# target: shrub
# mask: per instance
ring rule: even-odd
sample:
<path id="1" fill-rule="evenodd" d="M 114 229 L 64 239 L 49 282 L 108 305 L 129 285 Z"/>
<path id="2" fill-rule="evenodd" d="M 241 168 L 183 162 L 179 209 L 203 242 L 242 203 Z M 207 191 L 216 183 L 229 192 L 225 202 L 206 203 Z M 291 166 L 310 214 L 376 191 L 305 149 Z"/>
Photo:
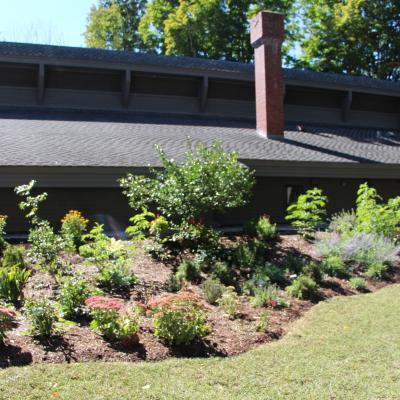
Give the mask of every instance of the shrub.
<path id="1" fill-rule="evenodd" d="M 79 247 L 79 252 L 81 256 L 100 266 L 109 261 L 110 260 L 116 260 L 120 258 L 125 259 L 127 258 L 127 253 L 122 242 L 116 240 L 107 236 L 104 232 L 103 225 L 96 223 L 95 224 L 91 231 L 87 234 L 83 235 L 82 240 L 87 243 Z"/>
<path id="2" fill-rule="evenodd" d="M 222 284 L 227 285 L 233 285 L 235 282 L 235 278 L 233 269 L 225 262 L 223 261 L 217 261 L 213 266 L 211 272 L 211 277 L 220 281 Z"/>
<path id="3" fill-rule="evenodd" d="M 275 238 L 277 233 L 276 230 L 276 224 L 271 224 L 269 216 L 263 215 L 257 220 L 253 220 L 248 222 L 244 227 L 244 232 L 248 234 L 253 236 L 257 236 L 262 239 L 266 240 Z"/>
<path id="4" fill-rule="evenodd" d="M 5 268 L 9 268 L 13 266 L 17 266 L 20 269 L 24 269 L 25 267 L 24 255 L 25 249 L 21 246 L 6 245 L 3 255 L 2 266 Z"/>
<path id="5" fill-rule="evenodd" d="M 318 284 L 310 277 L 305 275 L 301 275 L 293 281 L 291 285 L 286 288 L 287 293 L 292 296 L 301 299 L 312 299 L 315 295 L 318 289 Z"/>
<path id="6" fill-rule="evenodd" d="M 60 251 L 64 248 L 64 244 L 62 238 L 54 233 L 53 229 L 47 221 L 40 221 L 36 226 L 30 229 L 28 239 L 31 245 L 27 253 L 29 258 L 33 263 L 42 264 L 43 266 L 48 265 L 50 269 L 55 262 Z"/>
<path id="7" fill-rule="evenodd" d="M 303 267 L 303 269 L 302 274 L 311 278 L 315 281 L 317 282 L 321 282 L 322 278 L 323 271 L 323 267 L 320 263 L 313 261 L 308 263 Z"/>
<path id="8" fill-rule="evenodd" d="M 267 330 L 269 322 L 269 319 L 270 315 L 268 311 L 262 311 L 260 314 L 258 323 L 257 323 L 256 327 L 256 331 L 265 333 Z"/>
<path id="9" fill-rule="evenodd" d="M 117 291 L 122 290 L 126 290 L 133 286 L 133 285 L 137 283 L 137 279 L 130 270 L 125 259 L 117 259 L 117 260 L 109 261 L 103 265 L 100 269 L 99 273 L 96 278 L 100 286 L 108 289 Z"/>
<path id="10" fill-rule="evenodd" d="M 16 265 L 9 268 L 0 268 L 0 298 L 10 302 L 15 303 L 19 300 L 22 290 L 30 276 L 30 270 L 21 269 Z"/>
<path id="11" fill-rule="evenodd" d="M 133 336 L 136 335 L 139 329 L 139 312 L 135 309 L 132 313 L 120 315 L 120 311 L 123 306 L 123 301 L 119 299 L 101 296 L 88 297 L 85 302 L 93 319 L 90 325 L 91 329 L 99 331 L 107 340 L 115 340 Z"/>
<path id="12" fill-rule="evenodd" d="M 61 311 L 63 317 L 69 319 L 74 319 L 78 318 L 84 314 L 84 308 L 86 299 L 91 296 L 93 290 L 89 283 L 85 280 L 81 278 L 74 276 L 64 278 L 59 290 L 58 300 L 60 305 Z"/>
<path id="13" fill-rule="evenodd" d="M 239 302 L 238 296 L 234 288 L 230 286 L 226 287 L 222 295 L 217 301 L 217 303 L 221 308 L 230 318 L 234 318 L 236 316 L 238 309 L 238 300 Z"/>
<path id="14" fill-rule="evenodd" d="M 26 185 L 22 185 L 15 188 L 15 193 L 25 199 L 19 203 L 20 209 L 27 212 L 25 216 L 29 220 L 31 227 L 29 231 L 28 240 L 31 244 L 31 247 L 28 252 L 28 256 L 32 262 L 50 264 L 54 263 L 58 254 L 64 247 L 63 239 L 55 234 L 49 222 L 40 218 L 38 214 L 40 202 L 41 203 L 46 200 L 47 196 L 45 192 L 33 197 L 31 193 L 36 181 L 32 180 Z"/>
<path id="15" fill-rule="evenodd" d="M 246 204 L 250 196 L 251 190 L 255 182 L 252 172 L 238 161 L 237 153 L 225 153 L 220 144 L 214 143 L 209 147 L 199 144 L 194 149 L 189 149 L 183 163 L 170 159 L 162 150 L 158 149 L 161 162 L 163 168 L 159 171 L 154 171 L 152 177 L 139 176 L 130 174 L 125 178 L 121 179 L 120 183 L 132 207 L 137 210 L 143 207 L 148 207 L 153 204 L 161 214 L 177 223 L 188 221 L 192 218 L 198 219 L 210 213 L 223 212 Z"/>
<path id="16" fill-rule="evenodd" d="M 324 217 L 326 213 L 327 197 L 323 193 L 321 189 L 313 188 L 314 189 L 307 190 L 305 194 L 300 195 L 295 203 L 291 204 L 287 209 L 288 215 L 286 216 L 286 220 L 292 221 L 292 225 L 305 237 L 307 238 L 313 235 L 316 229 L 321 226 Z"/>
<path id="17" fill-rule="evenodd" d="M 366 291 L 367 289 L 367 285 L 366 281 L 362 278 L 358 277 L 352 277 L 351 279 L 350 277 L 349 283 L 352 288 L 359 291 Z"/>
<path id="18" fill-rule="evenodd" d="M 252 274 L 250 279 L 245 282 L 242 286 L 243 293 L 250 295 L 254 295 L 256 289 L 265 289 L 269 287 L 271 283 L 282 283 L 285 281 L 283 269 L 271 263 L 267 262 L 263 265 L 257 266 L 255 270 Z"/>
<path id="19" fill-rule="evenodd" d="M 190 282 L 199 281 L 201 278 L 201 273 L 199 263 L 194 260 L 183 260 L 178 267 L 177 271 L 175 275 L 178 281 L 186 281 Z"/>
<path id="20" fill-rule="evenodd" d="M 256 307 L 260 307 L 267 306 L 274 308 L 281 307 L 286 307 L 287 303 L 278 295 L 278 289 L 276 285 L 271 285 L 266 288 L 255 288 L 254 295 L 250 298 L 250 302 L 252 306 Z"/>
<path id="21" fill-rule="evenodd" d="M 163 338 L 173 345 L 186 345 L 204 336 L 208 333 L 209 329 L 207 325 L 207 316 L 204 308 L 194 296 L 188 293 L 181 292 L 176 294 L 167 294 L 153 300 L 149 305 L 153 313 L 153 318 L 154 334 L 159 337 Z"/>
<path id="22" fill-rule="evenodd" d="M 259 265 L 263 263 L 266 249 L 265 244 L 257 240 L 254 240 L 247 243 L 242 243 L 233 248 L 231 258 L 233 264 L 238 266 L 241 270 L 254 270 L 258 264 Z"/>
<path id="23" fill-rule="evenodd" d="M 42 299 L 38 300 L 30 299 L 25 302 L 24 309 L 25 313 L 30 321 L 32 328 L 32 333 L 37 336 L 48 337 L 55 333 L 55 325 L 58 320 L 58 318 L 55 307 L 53 305 L 48 299 Z"/>
<path id="24" fill-rule="evenodd" d="M 357 219 L 355 211 L 353 209 L 349 211 L 343 210 L 340 212 L 333 215 L 330 222 L 329 226 L 329 230 L 339 235 L 349 236 L 355 232 L 357 228 Z"/>
<path id="25" fill-rule="evenodd" d="M 152 220 L 154 221 L 154 219 L 156 216 L 155 214 L 149 211 L 144 207 L 143 207 L 140 213 L 135 214 L 129 221 L 133 224 L 126 229 L 126 233 L 134 240 L 138 241 L 144 239 L 149 232 Z"/>
<path id="26" fill-rule="evenodd" d="M 284 261 L 285 265 L 284 269 L 290 272 L 290 273 L 299 274 L 301 273 L 303 269 L 306 264 L 306 259 L 303 257 L 294 253 L 295 252 L 289 252 L 286 257 Z"/>
<path id="27" fill-rule="evenodd" d="M 322 266 L 323 270 L 327 275 L 336 277 L 341 278 L 346 278 L 348 275 L 348 271 L 346 265 L 342 259 L 340 258 L 342 257 L 332 255 L 324 260 Z"/>
<path id="28" fill-rule="evenodd" d="M 5 228 L 7 221 L 7 216 L 5 215 L 0 215 L 0 254 L 2 253 L 6 246 L 5 235 Z M 1 342 L 1 337 L 0 340 Z"/>
<path id="29" fill-rule="evenodd" d="M 176 278 L 175 274 L 171 274 L 167 281 L 165 282 L 164 287 L 164 288 L 167 292 L 174 293 L 178 292 L 181 288 L 181 282 Z"/>
<path id="30" fill-rule="evenodd" d="M 388 265 L 381 262 L 374 262 L 370 264 L 369 264 L 365 273 L 366 276 L 370 278 L 380 279 L 384 278 L 385 275 L 388 270 Z"/>
<path id="31" fill-rule="evenodd" d="M 356 211 L 357 221 L 357 230 L 360 232 L 369 233 L 373 233 L 393 238 L 400 233 L 400 196 L 391 199 L 385 204 L 382 199 L 374 188 L 370 188 L 366 182 L 359 187 L 356 203 L 357 205 Z"/>
<path id="32" fill-rule="evenodd" d="M 82 244 L 82 236 L 86 231 L 87 225 L 89 221 L 83 217 L 80 211 L 75 210 L 71 210 L 61 219 L 61 232 L 62 236 L 67 243 L 70 250 L 75 251 L 77 250 L 78 246 Z"/>
<path id="33" fill-rule="evenodd" d="M 5 307 L 0 306 L 0 345 L 3 343 L 6 336 L 6 332 L 10 329 L 13 321 L 15 317 L 15 313 L 12 309 Z"/>
<path id="34" fill-rule="evenodd" d="M 362 233 L 357 233 L 352 236 L 348 237 L 342 239 L 336 235 L 326 238 L 325 238 L 318 242 L 316 247 L 318 254 L 324 257 L 339 256 L 344 262 L 354 262 L 359 264 L 365 266 L 378 262 L 391 264 L 395 262 L 400 251 L 400 246 L 398 246 L 390 239 L 381 235 Z"/>
<path id="35" fill-rule="evenodd" d="M 225 289 L 225 286 L 218 280 L 210 278 L 204 281 L 202 287 L 205 297 L 210 304 L 216 304 L 218 299 L 220 299 Z"/>

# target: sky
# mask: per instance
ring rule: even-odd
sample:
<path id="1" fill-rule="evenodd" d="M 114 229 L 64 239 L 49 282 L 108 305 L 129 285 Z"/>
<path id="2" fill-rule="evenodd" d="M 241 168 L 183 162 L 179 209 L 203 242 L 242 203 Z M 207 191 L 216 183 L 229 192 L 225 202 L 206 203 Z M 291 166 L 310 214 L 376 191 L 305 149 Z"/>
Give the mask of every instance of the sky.
<path id="1" fill-rule="evenodd" d="M 9 41 L 50 44 L 72 46 L 84 46 L 83 32 L 85 31 L 86 19 L 91 6 L 98 2 L 95 0 L 0 0 L 0 41 Z"/>

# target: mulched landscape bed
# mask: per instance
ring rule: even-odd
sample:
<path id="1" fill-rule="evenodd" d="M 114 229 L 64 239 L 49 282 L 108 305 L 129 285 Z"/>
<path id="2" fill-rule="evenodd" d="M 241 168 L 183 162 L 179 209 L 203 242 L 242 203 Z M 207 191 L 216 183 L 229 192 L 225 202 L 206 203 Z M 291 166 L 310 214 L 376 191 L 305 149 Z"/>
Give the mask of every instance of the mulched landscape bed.
<path id="1" fill-rule="evenodd" d="M 19 313 L 14 327 L 8 334 L 4 346 L 0 348 L 0 367 L 41 363 L 49 363 L 103 361 L 152 361 L 161 360 L 171 357 L 193 357 L 230 356 L 240 354 L 262 344 L 277 340 L 287 332 L 292 322 L 299 318 L 313 306 L 313 302 L 294 299 L 282 291 L 279 295 L 288 302 L 288 308 L 268 309 L 269 315 L 267 332 L 258 332 L 256 328 L 264 308 L 255 308 L 250 305 L 247 297 L 241 295 L 238 316 L 232 320 L 216 306 L 208 305 L 208 323 L 212 330 L 204 339 L 189 346 L 172 347 L 153 335 L 153 329 L 149 318 L 143 318 L 139 333 L 139 343 L 129 346 L 120 342 L 110 343 L 106 341 L 98 334 L 89 329 L 88 322 L 83 320 L 75 325 L 65 325 L 59 335 L 47 340 L 36 340 L 27 334 L 29 327 L 24 317 Z M 163 286 L 172 273 L 172 266 L 156 261 L 140 250 L 133 261 L 132 270 L 140 281 L 124 299 L 128 305 L 134 301 L 146 302 L 153 296 L 164 292 Z M 289 253 L 310 259 L 318 259 L 313 246 L 298 235 L 281 235 L 279 240 L 271 251 L 270 261 L 278 263 Z M 56 293 L 56 280 L 51 274 L 35 270 L 24 289 L 24 298 L 54 298 Z M 359 293 L 350 287 L 347 281 L 336 278 L 324 278 L 318 293 L 318 301 L 340 295 L 353 295 Z M 393 267 L 386 281 L 367 280 L 369 289 L 374 291 L 388 284 L 400 282 L 400 266 Z M 87 279 L 94 277 L 96 269 L 83 263 L 81 256 L 64 256 L 65 260 L 70 262 L 75 270 L 84 271 Z M 197 295 L 203 296 L 200 286 L 190 285 L 183 290 L 192 291 Z"/>

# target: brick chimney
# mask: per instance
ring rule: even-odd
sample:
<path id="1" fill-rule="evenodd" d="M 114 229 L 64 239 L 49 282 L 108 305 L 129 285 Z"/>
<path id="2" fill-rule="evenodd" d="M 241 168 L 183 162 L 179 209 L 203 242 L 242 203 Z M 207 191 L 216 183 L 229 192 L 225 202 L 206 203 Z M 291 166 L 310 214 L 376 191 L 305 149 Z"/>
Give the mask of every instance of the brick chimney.
<path id="1" fill-rule="evenodd" d="M 257 130 L 262 136 L 273 138 L 283 138 L 284 130 L 284 95 L 283 72 L 281 62 L 281 47 L 284 37 L 284 19 L 282 14 L 264 11 L 259 13 L 251 19 L 251 44 L 255 51 L 255 82 L 256 104 L 256 114 Z"/>

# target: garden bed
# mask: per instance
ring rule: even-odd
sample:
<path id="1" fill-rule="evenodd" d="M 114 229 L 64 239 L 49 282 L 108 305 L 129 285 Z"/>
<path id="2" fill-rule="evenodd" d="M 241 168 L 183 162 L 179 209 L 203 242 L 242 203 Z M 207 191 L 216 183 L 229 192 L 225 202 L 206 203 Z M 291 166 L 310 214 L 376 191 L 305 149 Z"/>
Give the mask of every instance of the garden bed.
<path id="1" fill-rule="evenodd" d="M 240 296 L 236 318 L 231 318 L 223 312 L 220 307 L 206 303 L 201 285 L 187 284 L 182 290 L 187 291 L 204 300 L 207 310 L 207 323 L 211 329 L 207 335 L 189 345 L 174 346 L 155 336 L 151 319 L 144 315 L 141 319 L 138 344 L 127 344 L 121 341 L 107 341 L 99 334 L 90 329 L 88 319 L 82 319 L 74 324 L 66 323 L 60 325 L 59 333 L 47 339 L 37 339 L 28 334 L 29 325 L 23 313 L 17 310 L 17 316 L 12 329 L 8 333 L 4 344 L 0 349 L 0 367 L 41 363 L 85 362 L 94 361 L 152 361 L 165 359 L 169 357 L 194 357 L 231 356 L 245 352 L 261 344 L 277 340 L 287 332 L 292 322 L 300 317 L 313 306 L 313 302 L 293 298 L 281 290 L 278 295 L 287 302 L 287 307 L 277 308 L 268 307 L 268 324 L 265 330 L 257 329 L 266 307 L 252 307 L 247 296 Z M 122 298 L 126 308 L 137 302 L 146 303 L 153 297 L 165 293 L 165 284 L 173 272 L 173 263 L 164 263 L 153 259 L 139 248 L 137 253 L 132 259 L 130 269 L 139 280 L 128 293 L 113 295 Z M 270 248 L 267 260 L 278 264 L 290 254 L 312 260 L 318 258 L 313 245 L 306 241 L 299 235 L 281 235 L 275 244 Z M 23 298 L 56 298 L 57 280 L 52 274 L 34 269 L 23 291 Z M 350 287 L 348 281 L 331 277 L 324 277 L 320 284 L 315 302 L 339 295 L 351 295 L 359 293 Z M 80 256 L 63 255 L 63 259 L 71 265 L 74 272 L 83 272 L 88 280 L 94 279 L 96 269 L 86 263 Z M 369 290 L 374 291 L 390 283 L 400 282 L 400 269 L 398 264 L 391 268 L 385 281 L 367 280 Z M 232 238 L 224 239 L 229 242 Z"/>

